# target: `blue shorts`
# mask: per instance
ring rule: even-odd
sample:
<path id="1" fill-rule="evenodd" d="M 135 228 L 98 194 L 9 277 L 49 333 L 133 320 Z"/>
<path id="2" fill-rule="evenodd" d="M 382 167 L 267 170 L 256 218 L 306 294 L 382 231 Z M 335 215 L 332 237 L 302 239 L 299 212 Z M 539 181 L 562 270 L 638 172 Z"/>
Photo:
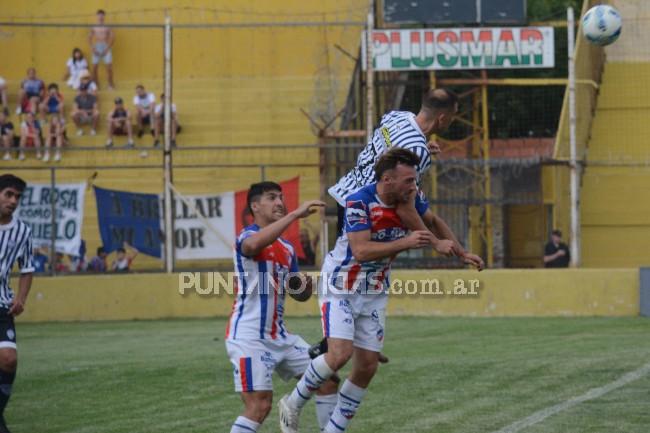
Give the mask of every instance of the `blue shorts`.
<path id="1" fill-rule="evenodd" d="M 100 60 L 103 60 L 105 64 L 109 65 L 112 64 L 112 52 L 109 48 L 108 51 L 101 58 L 94 53 L 97 51 L 102 51 L 106 48 L 107 44 L 95 44 L 94 46 L 92 60 L 92 64 L 95 65 L 100 63 Z"/>

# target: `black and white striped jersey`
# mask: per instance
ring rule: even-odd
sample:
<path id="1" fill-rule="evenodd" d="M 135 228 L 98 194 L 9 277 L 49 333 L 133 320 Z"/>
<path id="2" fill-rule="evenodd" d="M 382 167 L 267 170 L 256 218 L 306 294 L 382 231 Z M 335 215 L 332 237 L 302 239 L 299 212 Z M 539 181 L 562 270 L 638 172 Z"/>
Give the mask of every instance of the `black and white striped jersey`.
<path id="1" fill-rule="evenodd" d="M 412 112 L 400 111 L 391 111 L 382 117 L 379 127 L 374 131 L 372 139 L 358 156 L 356 167 L 349 172 L 327 191 L 341 206 L 345 207 L 345 201 L 347 197 L 365 185 L 375 182 L 374 164 L 381 154 L 393 147 L 400 147 L 413 151 L 420 159 L 420 163 L 417 168 L 418 178 L 418 185 L 424 172 L 431 167 L 431 157 L 427 148 L 427 139 L 415 120 L 415 116 Z"/>
<path id="2" fill-rule="evenodd" d="M 10 287 L 10 272 L 17 259 L 21 273 L 30 273 L 35 272 L 31 230 L 28 225 L 14 217 L 9 224 L 4 225 L 0 225 L 0 305 L 7 306 L 11 305 L 13 300 L 14 294 Z"/>

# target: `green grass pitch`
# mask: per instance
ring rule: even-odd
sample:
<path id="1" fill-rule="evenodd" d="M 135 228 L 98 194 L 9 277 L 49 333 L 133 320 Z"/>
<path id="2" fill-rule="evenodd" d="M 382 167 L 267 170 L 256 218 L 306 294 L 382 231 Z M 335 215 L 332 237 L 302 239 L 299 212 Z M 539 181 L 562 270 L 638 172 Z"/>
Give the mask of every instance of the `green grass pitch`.
<path id="1" fill-rule="evenodd" d="M 650 362 L 650 319 L 638 318 L 509 318 L 495 319 L 388 317 L 385 350 L 392 362 L 381 366 L 350 428 L 349 432 L 494 432 L 548 408 L 613 382 Z M 5 418 L 14 433 L 103 433 L 226 432 L 243 407 L 238 395 L 233 392 L 232 371 L 223 342 L 226 319 L 198 320 L 127 321 L 123 322 L 18 324 L 19 370 Z M 646 374 L 610 392 L 563 410 L 521 430 L 527 433 L 558 432 L 604 432 L 647 433 L 650 429 L 650 374 Z M 320 338 L 320 320 L 315 318 L 287 318 L 288 327 L 312 343 Z M 312 402 L 304 410 L 301 425 L 304 432 L 318 431 Z M 279 432 L 276 406 L 259 432 Z M 274 403 L 296 383 L 286 384 L 277 379 Z"/>

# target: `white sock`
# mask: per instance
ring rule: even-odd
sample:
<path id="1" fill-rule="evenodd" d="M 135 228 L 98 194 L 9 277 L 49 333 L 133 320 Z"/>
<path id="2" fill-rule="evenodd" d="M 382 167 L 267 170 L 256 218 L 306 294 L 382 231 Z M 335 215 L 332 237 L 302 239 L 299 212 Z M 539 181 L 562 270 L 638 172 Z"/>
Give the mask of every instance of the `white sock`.
<path id="1" fill-rule="evenodd" d="M 327 424 L 331 416 L 338 401 L 338 393 L 327 395 L 316 395 L 316 412 L 318 421 L 319 429 L 323 430 Z"/>
<path id="2" fill-rule="evenodd" d="M 339 395 L 338 402 L 330 419 L 323 432 L 330 433 L 339 433 L 345 430 L 357 411 L 367 389 L 356 386 L 348 380 L 346 380 L 340 390 Z"/>
<path id="3" fill-rule="evenodd" d="M 247 433 L 256 432 L 260 426 L 260 424 L 253 421 L 243 416 L 239 416 L 231 428 L 230 433 Z"/>
<path id="4" fill-rule="evenodd" d="M 298 408 L 302 408 L 315 393 L 334 373 L 325 360 L 325 355 L 321 355 L 312 360 L 310 365 L 301 378 L 289 397 L 288 403 Z"/>

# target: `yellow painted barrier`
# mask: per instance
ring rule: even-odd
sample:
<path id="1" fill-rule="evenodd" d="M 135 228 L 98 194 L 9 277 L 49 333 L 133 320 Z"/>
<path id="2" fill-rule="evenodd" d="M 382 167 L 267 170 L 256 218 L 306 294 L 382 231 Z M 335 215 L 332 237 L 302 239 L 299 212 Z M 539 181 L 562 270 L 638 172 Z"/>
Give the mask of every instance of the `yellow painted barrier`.
<path id="1" fill-rule="evenodd" d="M 388 315 L 455 316 L 480 317 L 531 316 L 635 316 L 639 314 L 639 269 L 578 269 L 554 270 L 536 269 L 532 270 L 488 270 L 481 273 L 471 270 L 394 271 L 392 277 L 391 295 L 388 304 Z M 36 277 L 24 313 L 18 320 L 25 322 L 119 320 L 200 317 L 228 317 L 232 307 L 232 282 L 227 273 L 204 273 L 98 275 L 88 275 L 51 277 Z M 286 315 L 291 316 L 318 315 L 318 300 L 314 297 L 304 304 L 287 300 Z"/>

